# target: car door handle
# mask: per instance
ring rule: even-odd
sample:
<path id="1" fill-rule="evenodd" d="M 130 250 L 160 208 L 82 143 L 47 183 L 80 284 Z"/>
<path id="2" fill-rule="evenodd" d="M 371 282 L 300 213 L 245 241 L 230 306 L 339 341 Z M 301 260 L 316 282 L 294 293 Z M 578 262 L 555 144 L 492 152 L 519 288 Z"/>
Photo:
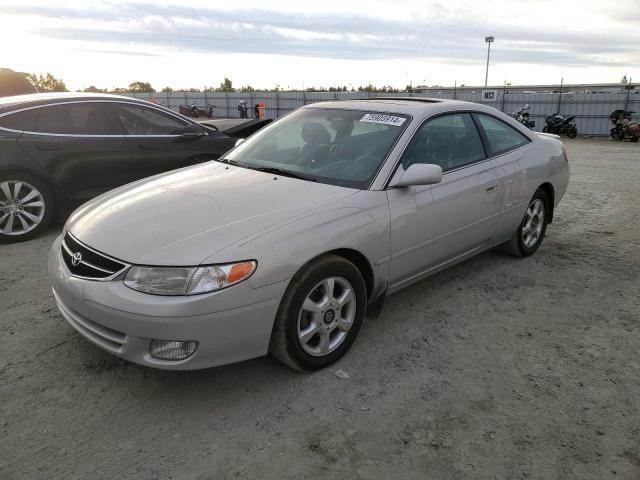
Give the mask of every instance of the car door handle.
<path id="1" fill-rule="evenodd" d="M 60 151 L 61 149 L 61 147 L 59 146 L 47 145 L 36 145 L 36 148 L 40 151 Z"/>
<path id="2" fill-rule="evenodd" d="M 498 185 L 496 184 L 492 185 L 491 185 L 486 188 L 486 192 L 489 193 L 493 192 L 494 191 L 498 188 Z"/>
<path id="3" fill-rule="evenodd" d="M 138 147 L 142 150 L 158 150 L 158 147 L 159 146 L 138 144 Z"/>

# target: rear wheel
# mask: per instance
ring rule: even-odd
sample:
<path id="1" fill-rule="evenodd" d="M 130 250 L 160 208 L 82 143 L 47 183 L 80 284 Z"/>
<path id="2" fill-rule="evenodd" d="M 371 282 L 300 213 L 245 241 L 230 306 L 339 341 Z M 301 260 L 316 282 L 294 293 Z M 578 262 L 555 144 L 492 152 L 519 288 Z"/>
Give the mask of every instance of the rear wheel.
<path id="1" fill-rule="evenodd" d="M 544 190 L 538 189 L 530 201 L 522 221 L 520 225 L 510 240 L 503 245 L 504 250 L 511 255 L 518 257 L 526 257 L 531 255 L 536 252 L 542 242 L 545 235 L 548 222 L 548 212 L 550 212 L 550 207 L 548 198 Z"/>
<path id="2" fill-rule="evenodd" d="M 0 175 L 0 242 L 17 242 L 27 240 L 35 237 L 48 227 L 53 217 L 53 196 L 48 186 L 32 175 L 21 173 L 6 173 Z"/>
<path id="3" fill-rule="evenodd" d="M 269 350 L 278 360 L 297 370 L 315 370 L 330 365 L 344 355 L 356 338 L 365 315 L 367 299 L 365 283 L 359 271 L 352 263 L 341 257 L 333 255 L 328 255 L 313 261 L 293 278 L 280 304 L 271 338 Z"/>
<path id="4" fill-rule="evenodd" d="M 567 134 L 568 138 L 572 138 L 570 139 L 576 138 L 578 131 L 577 133 L 577 128 L 574 126 L 570 126 L 568 129 Z"/>
<path id="5" fill-rule="evenodd" d="M 638 142 L 640 140 L 640 136 L 635 136 L 630 139 L 631 142 Z"/>
<path id="6" fill-rule="evenodd" d="M 617 132 L 617 136 L 618 140 L 623 141 L 626 135 L 625 129 L 623 128 L 622 128 Z"/>

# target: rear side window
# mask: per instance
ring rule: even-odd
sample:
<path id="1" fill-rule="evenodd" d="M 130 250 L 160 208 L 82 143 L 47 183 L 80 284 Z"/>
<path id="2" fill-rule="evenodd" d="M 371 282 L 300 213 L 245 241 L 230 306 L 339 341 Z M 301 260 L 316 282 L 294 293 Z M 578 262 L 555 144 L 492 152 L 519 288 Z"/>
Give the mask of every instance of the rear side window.
<path id="1" fill-rule="evenodd" d="M 481 139 L 470 114 L 466 113 L 459 114 L 449 114 L 437 117 L 421 126 L 414 136 L 402 157 L 402 164 L 405 169 L 412 164 L 416 163 L 435 164 L 441 166 L 444 172 L 472 164 L 486 158 Z"/>
<path id="2" fill-rule="evenodd" d="M 117 115 L 129 135 L 173 135 L 178 134 L 181 128 L 187 125 L 187 123 L 173 116 L 166 114 L 154 109 L 133 105 L 121 104 L 116 106 Z"/>
<path id="3" fill-rule="evenodd" d="M 83 102 L 77 103 L 53 105 L 35 109 L 38 117 L 34 131 L 39 133 L 52 134 L 81 135 L 117 135 L 123 133 L 114 121 L 108 106 L 104 103 L 97 103 Z"/>
<path id="4" fill-rule="evenodd" d="M 20 131 L 33 131 L 37 121 L 37 114 L 35 109 L 31 109 L 20 112 L 13 113 L 0 117 L 0 128 L 3 128 Z"/>
<path id="5" fill-rule="evenodd" d="M 520 147 L 530 142 L 528 138 L 507 124 L 491 116 L 480 114 L 476 114 L 478 120 L 486 136 L 492 155 L 502 154 Z"/>

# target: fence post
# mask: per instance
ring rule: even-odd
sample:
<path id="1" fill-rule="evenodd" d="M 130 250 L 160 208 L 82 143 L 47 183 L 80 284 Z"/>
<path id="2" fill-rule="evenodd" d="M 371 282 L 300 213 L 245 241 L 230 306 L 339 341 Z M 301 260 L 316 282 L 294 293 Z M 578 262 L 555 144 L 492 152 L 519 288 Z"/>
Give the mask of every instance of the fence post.
<path id="1" fill-rule="evenodd" d="M 563 84 L 563 78 L 561 78 L 560 91 L 558 101 L 557 114 L 560 114 L 560 109 L 562 96 Z"/>
<path id="2" fill-rule="evenodd" d="M 624 110 L 627 111 L 628 111 L 628 107 L 630 99 L 631 85 L 631 79 L 630 77 L 627 86 L 627 93 Z"/>
<path id="3" fill-rule="evenodd" d="M 502 100 L 501 107 L 501 111 L 504 112 L 505 99 L 506 91 L 506 81 L 505 79 L 503 87 Z"/>
<path id="4" fill-rule="evenodd" d="M 207 88 L 205 84 L 204 91 L 204 98 L 205 106 L 204 104 L 205 111 L 208 111 L 208 107 L 207 92 Z"/>
<path id="5" fill-rule="evenodd" d="M 225 105 L 226 115 L 225 113 L 226 118 L 230 118 L 229 110 L 229 106 L 228 91 L 225 90 Z"/>
<path id="6" fill-rule="evenodd" d="M 279 102 L 279 92 L 280 91 L 276 90 L 276 111 L 276 118 L 279 118 L 280 114 L 279 116 L 280 109 Z"/>

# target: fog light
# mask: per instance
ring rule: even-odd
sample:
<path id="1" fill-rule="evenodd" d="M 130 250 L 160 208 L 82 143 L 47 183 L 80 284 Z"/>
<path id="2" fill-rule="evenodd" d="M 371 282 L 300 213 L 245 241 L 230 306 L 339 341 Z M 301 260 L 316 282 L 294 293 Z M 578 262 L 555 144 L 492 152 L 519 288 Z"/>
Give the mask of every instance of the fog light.
<path id="1" fill-rule="evenodd" d="M 164 360 L 174 361 L 183 360 L 193 355 L 198 347 L 199 342 L 195 341 L 158 340 L 155 339 L 151 341 L 149 351 L 152 357 Z"/>

